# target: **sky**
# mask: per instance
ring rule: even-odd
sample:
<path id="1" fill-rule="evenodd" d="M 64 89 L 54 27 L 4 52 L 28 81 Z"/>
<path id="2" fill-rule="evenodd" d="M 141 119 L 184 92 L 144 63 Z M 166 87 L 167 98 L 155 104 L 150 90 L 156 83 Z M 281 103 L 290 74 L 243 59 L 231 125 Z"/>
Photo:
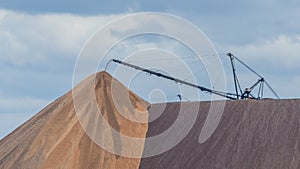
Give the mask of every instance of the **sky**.
<path id="1" fill-rule="evenodd" d="M 202 30 L 215 46 L 224 64 L 226 75 L 230 75 L 230 68 L 225 53 L 229 52 L 233 53 L 263 75 L 277 92 L 281 98 L 299 98 L 300 92 L 297 88 L 300 84 L 300 24 L 299 20 L 300 14 L 300 2 L 295 0 L 236 1 L 238 0 L 219 1 L 213 0 L 209 1 L 197 0 L 185 1 L 175 0 L 149 0 L 145 1 L 135 0 L 97 0 L 84 1 L 72 0 L 59 1 L 53 0 L 39 1 L 35 0 L 19 1 L 8 1 L 0 0 L 0 7 L 0 138 L 2 138 L 31 117 L 48 104 L 71 89 L 74 68 L 78 54 L 88 39 L 99 29 L 113 20 L 126 15 L 141 12 L 162 12 L 182 17 L 195 25 Z M 174 43 L 167 39 L 155 39 L 158 37 L 142 37 L 133 39 L 116 48 L 113 52 L 123 52 L 124 47 L 128 55 L 141 47 L 139 46 L 162 47 L 166 50 L 174 49 Z M 237 64 L 237 68 L 241 81 L 255 82 L 256 77 L 250 80 L 250 73 Z M 150 89 L 138 88 L 139 83 L 130 86 L 133 91 L 147 98 Z M 175 45 L 176 49 L 171 51 L 189 55 L 181 46 Z M 173 101 L 177 96 L 166 96 L 173 91 L 167 91 L 164 99 Z M 205 71 L 200 65 L 199 68 L 193 68 L 194 73 Z M 158 93 L 153 100 L 159 102 L 161 93 Z M 164 86 L 175 85 L 168 82 L 163 82 Z M 210 85 L 203 80 L 202 85 Z M 233 90 L 229 86 L 227 90 Z M 134 45 L 138 42 L 140 46 Z M 168 90 L 174 89 L 171 86 Z"/>

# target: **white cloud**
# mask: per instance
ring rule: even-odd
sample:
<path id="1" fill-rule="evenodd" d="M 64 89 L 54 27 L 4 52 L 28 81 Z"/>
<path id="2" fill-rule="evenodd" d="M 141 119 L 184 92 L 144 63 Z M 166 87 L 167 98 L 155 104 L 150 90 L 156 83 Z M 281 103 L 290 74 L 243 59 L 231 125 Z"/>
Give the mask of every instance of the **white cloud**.
<path id="1" fill-rule="evenodd" d="M 271 39 L 260 40 L 259 42 L 254 42 L 246 45 L 224 46 L 222 48 L 232 52 L 238 57 L 255 70 L 260 74 L 265 77 L 279 95 L 284 98 L 292 98 L 299 97 L 300 93 L 297 89 L 299 85 L 300 81 L 299 75 L 300 71 L 299 67 L 300 59 L 300 35 L 296 36 L 279 35 Z M 254 82 L 258 77 L 253 76 L 253 74 L 245 69 L 241 65 L 237 63 L 237 71 L 241 82 L 248 82 L 253 81 Z M 230 71 L 227 77 L 231 77 L 230 75 Z M 227 65 L 228 68 L 231 65 Z M 231 79 L 228 81 L 231 82 Z"/>
<path id="2" fill-rule="evenodd" d="M 88 37 L 100 27 L 119 15 L 97 16 L 86 17 L 68 14 L 42 14 L 34 15 L 23 13 L 13 12 L 15 11 L 0 10 L 0 59 L 18 66 L 23 66 L 27 64 L 41 63 L 46 62 L 56 57 L 77 57 L 78 52 L 84 44 Z"/>
<path id="3" fill-rule="evenodd" d="M 126 14 L 110 15 L 86 16 L 81 16 L 69 14 L 29 14 L 6 10 L 0 10 L 0 64 L 4 65 L 0 67 L 0 79 L 9 79 L 6 83 L 2 83 L 0 94 L 3 96 L 10 96 L 6 89 L 12 86 L 19 89 L 23 86 L 36 86 L 42 88 L 46 86 L 57 86 L 55 81 L 69 80 L 72 75 L 59 70 L 55 73 L 43 72 L 39 72 L 39 70 L 33 70 L 32 65 L 47 67 L 51 67 L 58 64 L 64 67 L 68 67 L 73 68 L 75 62 L 66 62 L 69 58 L 75 59 L 86 41 L 94 32 L 112 20 Z M 249 57 L 246 59 L 242 59 L 253 63 L 252 65 L 263 62 L 265 69 L 275 70 L 279 67 L 288 70 L 299 70 L 298 65 L 300 62 L 300 36 L 291 37 L 291 36 L 282 35 L 275 38 L 245 45 L 227 46 L 225 44 L 224 48 L 231 51 L 238 56 Z M 19 113 L 24 115 L 29 112 L 34 113 L 44 107 L 51 100 L 29 97 L 12 93 L 18 96 L 18 98 L 0 98 L 0 119 L 9 119 L 13 121 L 16 116 L 7 114 L 11 113 Z M 180 45 L 171 41 L 166 41 L 162 40 L 153 42 L 149 41 L 143 41 L 143 37 L 141 41 L 128 41 L 120 44 L 119 49 L 111 53 L 113 54 L 124 56 L 141 49 L 154 48 L 165 49 L 181 56 L 185 56 L 185 51 L 181 50 Z M 279 94 L 286 96 L 295 96 L 300 94 L 292 91 L 296 89 L 300 81 L 297 76 L 283 75 L 273 74 L 271 81 L 275 83 L 275 88 L 279 90 Z M 118 27 L 105 37 L 99 40 L 114 40 L 127 32 L 135 31 L 136 26 L 150 30 L 152 25 L 138 24 L 136 20 L 131 20 Z M 25 67 L 31 70 L 23 73 L 23 70 L 15 71 L 11 65 Z M 164 68 L 169 69 L 172 65 L 170 61 L 159 61 Z M 195 40 L 191 40 L 195 38 L 193 32 L 189 38 L 196 46 L 202 46 Z M 183 28 L 175 25 L 171 32 L 179 31 Z M 164 26 L 156 25 L 155 30 L 164 29 Z M 202 74 L 201 77 L 200 85 L 204 84 Z M 7 113 L 6 118 L 2 118 L 2 113 Z M 30 84 L 40 82 L 39 86 Z M 288 85 L 288 88 L 285 87 L 287 82 L 293 82 Z M 63 93 L 57 93 L 52 95 L 58 96 Z M 286 76 L 282 82 L 282 76 Z M 212 32 L 217 35 L 218 31 Z M 245 79 L 249 76 L 245 75 Z"/>
<path id="4" fill-rule="evenodd" d="M 256 43 L 254 43 L 243 46 L 232 46 L 226 47 L 235 53 L 242 56 L 247 57 L 247 60 L 255 62 L 266 61 L 264 64 L 268 64 L 270 66 L 270 64 L 277 66 L 280 68 L 284 68 L 287 70 L 299 69 L 300 57 L 300 35 L 298 36 L 291 37 L 289 36 L 281 35 L 271 39 L 266 40 Z M 276 67 L 269 67 L 269 68 L 273 68 L 276 69 Z"/>
<path id="5" fill-rule="evenodd" d="M 7 13 L 5 10 L 0 10 L 0 23 L 1 25 L 2 20 L 5 16 Z"/>

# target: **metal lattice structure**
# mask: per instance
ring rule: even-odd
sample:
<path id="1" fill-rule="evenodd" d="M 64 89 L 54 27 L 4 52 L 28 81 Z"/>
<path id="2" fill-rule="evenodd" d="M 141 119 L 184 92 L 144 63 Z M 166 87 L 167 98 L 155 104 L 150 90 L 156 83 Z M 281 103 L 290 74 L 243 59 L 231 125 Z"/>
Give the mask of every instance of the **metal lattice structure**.
<path id="1" fill-rule="evenodd" d="M 231 64 L 233 74 L 235 93 L 230 93 L 216 90 L 207 88 L 202 86 L 185 81 L 159 72 L 156 72 L 152 70 L 144 68 L 125 62 L 115 59 L 110 60 L 109 64 L 111 61 L 134 69 L 142 71 L 151 75 L 155 75 L 162 78 L 173 81 L 177 83 L 185 85 L 196 88 L 204 92 L 221 96 L 225 98 L 233 100 L 246 99 L 263 99 L 264 91 L 264 86 L 266 85 L 278 100 L 280 98 L 279 97 L 266 80 L 260 75 L 247 65 L 231 53 L 228 53 L 227 56 L 229 56 Z M 236 71 L 235 65 L 234 62 L 235 60 L 242 64 L 244 66 L 257 76 L 260 77 L 258 78 L 260 79 L 251 86 L 244 89 L 246 90 L 242 90 Z M 256 96 L 253 94 L 252 90 L 258 86 L 259 87 L 258 92 Z M 181 101 L 181 95 L 177 96 L 179 97 Z"/>
<path id="2" fill-rule="evenodd" d="M 264 77 L 263 77 L 255 71 L 242 61 L 231 53 L 228 53 L 227 56 L 229 56 L 231 63 L 233 75 L 234 84 L 236 95 L 236 99 L 245 99 L 249 98 L 251 99 L 255 99 L 260 100 L 258 99 L 263 99 L 265 84 L 274 95 L 278 100 L 279 98 L 278 94 L 274 91 L 270 84 L 266 81 Z M 259 78 L 252 86 L 245 88 L 245 90 L 242 90 L 238 77 L 236 71 L 234 63 L 234 60 L 238 61 L 241 64 L 254 74 Z M 258 86 L 259 87 L 257 95 L 255 96 L 252 91 Z"/>

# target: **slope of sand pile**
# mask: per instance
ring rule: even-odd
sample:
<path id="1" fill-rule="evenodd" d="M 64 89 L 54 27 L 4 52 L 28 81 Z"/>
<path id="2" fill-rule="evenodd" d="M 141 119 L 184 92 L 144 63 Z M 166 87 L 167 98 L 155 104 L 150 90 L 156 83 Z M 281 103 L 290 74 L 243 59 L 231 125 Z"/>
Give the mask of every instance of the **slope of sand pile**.
<path id="1" fill-rule="evenodd" d="M 207 102 L 201 102 L 197 119 L 194 125 L 189 133 L 180 143 L 170 150 L 162 154 L 148 158 L 142 158 L 140 169 L 147 169 L 155 168 L 164 169 L 259 169 L 300 169 L 300 100 L 275 100 L 267 99 L 258 101 L 254 100 L 226 101 L 224 112 L 221 120 L 216 130 L 213 134 L 205 143 L 201 144 L 198 141 L 200 133 L 205 121 L 211 103 Z M 148 124 L 149 128 L 147 133 L 147 137 L 158 135 L 173 124 L 181 107 L 180 103 L 168 103 L 165 110 L 158 119 Z M 164 106 L 163 104 L 151 105 L 149 112 L 149 117 L 154 116 L 157 110 Z M 144 150 L 151 148 L 146 141 Z M 182 103 L 191 105 L 199 103 L 196 102 L 192 103 Z"/>
<path id="2" fill-rule="evenodd" d="M 38 168 L 47 168 L 51 169 L 60 168 L 82 168 L 86 169 L 101 168 L 138 168 L 140 163 L 140 158 L 128 158 L 112 154 L 104 150 L 94 143 L 84 131 L 78 120 L 74 107 L 72 96 L 72 90 L 49 105 L 24 124 L 0 141 L 0 169 L 12 168 L 10 169 L 25 168 L 31 169 Z M 112 77 L 103 71 L 86 79 L 76 87 L 78 98 L 82 98 L 82 102 L 86 105 L 81 112 L 88 121 L 88 125 L 96 127 L 100 125 L 98 123 L 99 117 L 91 107 L 89 101 L 86 97 L 92 96 L 94 90 L 97 98 L 98 107 L 104 117 L 111 126 L 120 133 L 128 136 L 144 138 L 148 128 L 148 123 L 136 123 L 128 120 L 121 115 L 118 111 L 124 111 L 121 113 L 129 114 L 133 117 L 143 113 L 147 118 L 148 114 L 147 110 L 148 104 L 119 83 L 114 80 L 114 87 L 117 92 L 116 97 L 122 97 L 124 92 L 129 93 L 129 98 L 134 108 L 122 107 L 116 108 L 113 102 L 111 91 Z M 115 141 L 109 143 L 117 147 L 122 151 L 122 140 Z M 135 151 L 142 153 L 143 149 L 143 145 L 137 145 Z M 112 133 L 108 130 L 99 137 L 106 137 Z"/>
<path id="3" fill-rule="evenodd" d="M 210 107 L 211 102 L 195 102 L 156 104 L 150 106 L 106 73 L 102 72 L 86 79 L 74 89 L 52 103 L 9 135 L 0 141 L 0 169 L 7 169 L 26 168 L 30 169 L 39 168 L 73 168 L 103 169 L 110 168 L 131 169 L 135 168 L 148 169 L 156 168 L 161 169 L 270 169 L 300 169 L 300 100 L 248 100 L 226 101 L 223 115 L 219 124 L 212 136 L 204 143 L 200 144 L 198 140 Z M 172 126 L 177 118 L 180 110 L 185 114 L 190 112 L 193 107 L 197 107 L 196 122 L 181 142 L 171 149 L 159 155 L 141 159 L 142 154 L 152 149 L 166 145 L 172 138 L 168 138 L 154 145 L 144 141 L 139 144 L 129 145 L 118 135 L 112 134 L 112 129 L 105 128 L 96 110 L 99 107 L 104 118 L 114 130 L 124 135 L 137 138 L 144 138 L 158 135 Z M 99 147 L 89 136 L 98 139 L 106 140 L 105 145 L 110 146 L 116 155 Z M 136 158 L 123 157 L 121 153 L 132 151 Z M 94 97 L 93 92 L 95 92 L 97 104 L 96 108 L 89 99 Z M 138 119 L 146 123 L 139 123 L 131 121 L 132 119 Z M 149 120 L 158 119 L 147 123 L 149 110 Z M 79 124 L 78 117 L 83 120 Z M 198 110 L 197 105 L 201 104 Z M 84 128 L 90 132 L 85 132 Z M 82 106 L 77 107 L 78 103 Z M 78 99 L 72 99 L 72 96 Z"/>

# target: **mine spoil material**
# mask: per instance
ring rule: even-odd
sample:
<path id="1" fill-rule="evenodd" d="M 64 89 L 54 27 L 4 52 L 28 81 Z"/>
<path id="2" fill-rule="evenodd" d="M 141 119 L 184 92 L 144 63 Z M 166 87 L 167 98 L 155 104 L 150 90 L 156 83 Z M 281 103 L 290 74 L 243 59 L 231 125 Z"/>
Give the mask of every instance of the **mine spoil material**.
<path id="1" fill-rule="evenodd" d="M 84 131 L 77 118 L 74 108 L 72 96 L 72 90 L 49 105 L 28 121 L 22 125 L 10 134 L 0 141 L 0 168 L 3 169 L 54 169 L 58 168 L 69 169 L 83 168 L 81 169 L 92 169 L 135 168 L 139 168 L 140 158 L 127 158 L 110 153 L 104 150 L 94 143 Z M 108 73 L 101 72 L 86 79 L 76 87 L 79 96 L 87 97 L 91 95 L 94 90 L 96 93 L 98 106 L 102 111 L 104 117 L 112 127 L 122 134 L 134 137 L 145 137 L 148 128 L 147 123 L 135 123 L 126 119 L 119 113 L 113 103 L 111 92 L 111 85 L 113 82 L 115 87 L 119 90 L 121 95 L 123 91 L 128 93 L 128 89 L 116 81 L 112 82 L 112 78 Z M 122 109 L 123 113 L 131 113 L 132 117 L 140 113 L 147 113 L 148 104 L 143 100 L 129 91 L 129 97 L 133 105 L 135 105 L 135 109 L 126 108 Z M 83 112 L 91 125 L 97 126 L 97 117 L 95 117 L 94 111 L 90 109 L 91 106 L 87 106 Z M 107 143 L 110 144 L 117 144 L 122 147 L 122 141 Z M 143 146 L 136 147 L 136 151 L 143 152 Z M 89 105 L 89 99 L 82 99 Z M 112 134 L 109 130 L 106 134 Z"/>
<path id="2" fill-rule="evenodd" d="M 193 127 L 186 137 L 177 145 L 169 151 L 159 155 L 142 159 L 140 167 L 142 169 L 158 168 L 165 169 L 184 169 L 182 168 L 191 169 L 300 169 L 300 100 L 278 100 L 266 99 L 264 100 L 252 100 L 226 101 L 225 107 L 222 118 L 216 130 L 213 134 L 205 143 L 201 144 L 198 141 L 200 133 L 205 121 L 211 103 L 207 102 L 195 103 L 182 103 L 185 104 L 200 104 L 198 116 Z M 150 122 L 147 134 L 148 137 L 160 134 L 167 128 L 173 124 L 180 108 L 180 103 L 169 103 L 166 110 L 157 120 Z M 163 104 L 152 105 L 152 110 L 159 109 Z M 150 118 L 155 113 L 150 111 L 149 114 Z M 146 140 L 144 149 L 148 149 Z"/>
<path id="3" fill-rule="evenodd" d="M 107 73 L 101 72 L 87 78 L 74 88 L 75 92 L 70 91 L 46 107 L 10 134 L 0 141 L 0 169 L 32 169 L 49 168 L 54 169 L 59 168 L 74 169 L 78 168 L 87 169 L 132 169 L 136 168 L 147 169 L 177 169 L 289 169 L 300 169 L 300 100 L 295 99 L 283 100 L 266 99 L 262 100 L 248 100 L 226 101 L 221 121 L 212 136 L 205 142 L 201 144 L 198 140 L 209 110 L 211 102 L 204 102 L 165 103 L 151 105 L 130 91 Z M 124 157 L 107 151 L 97 145 L 85 131 L 83 126 L 91 126 L 92 133 L 101 138 L 112 137 L 112 141 L 106 143 L 116 148 L 117 152 L 122 154 L 126 146 L 120 136 L 112 136 L 112 129 L 104 132 L 97 132 L 104 127 L 99 121 L 99 117 L 89 98 L 93 98 L 93 93 L 95 93 L 97 105 L 104 118 L 112 128 L 121 134 L 132 137 L 143 138 L 158 135 L 172 126 L 178 117 L 180 108 L 184 108 L 183 113 L 190 113 L 191 107 L 200 106 L 197 110 L 197 117 L 193 126 L 181 142 L 171 149 L 161 154 L 143 159 L 141 154 L 150 149 L 159 147 L 168 142 L 168 138 L 152 147 L 147 140 L 141 144 L 136 146 L 132 151 L 140 153 L 140 157 L 134 158 Z M 73 96 L 79 96 L 77 101 L 81 102 L 83 106 L 79 112 L 75 111 Z M 147 118 L 145 123 L 139 123 L 126 119 L 124 115 L 134 119 L 141 117 Z M 127 105 L 123 100 L 129 100 L 132 106 Z M 150 119 L 158 118 L 147 123 L 148 115 Z M 78 117 L 84 118 L 83 122 L 79 122 Z M 162 115 L 159 113 L 163 109 Z"/>

